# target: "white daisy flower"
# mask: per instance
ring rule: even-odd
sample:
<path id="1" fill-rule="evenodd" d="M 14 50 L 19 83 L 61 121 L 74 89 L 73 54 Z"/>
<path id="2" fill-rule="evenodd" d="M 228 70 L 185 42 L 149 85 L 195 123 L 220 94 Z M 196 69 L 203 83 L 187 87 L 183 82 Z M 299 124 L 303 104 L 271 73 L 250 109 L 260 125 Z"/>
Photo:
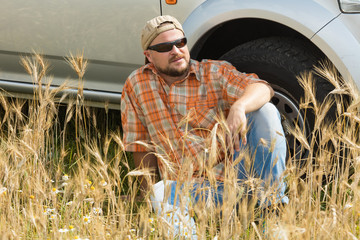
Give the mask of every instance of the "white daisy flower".
<path id="1" fill-rule="evenodd" d="M 57 190 L 59 189 L 53 188 L 51 189 L 51 193 L 55 195 L 61 192 L 62 191 Z"/>
<path id="2" fill-rule="evenodd" d="M 71 231 L 75 231 L 76 229 L 73 225 L 69 225 L 69 230 Z"/>
<path id="3" fill-rule="evenodd" d="M 99 215 L 102 214 L 102 209 L 100 208 L 95 208 L 94 206 L 93 210 L 93 214 L 95 215 Z"/>
<path id="4" fill-rule="evenodd" d="M 2 187 L 1 189 L 0 187 L 0 195 L 5 194 L 6 194 L 7 188 L 6 187 Z"/>
<path id="5" fill-rule="evenodd" d="M 49 213 L 55 213 L 56 209 L 54 208 L 48 208 L 45 210 Z"/>
<path id="6" fill-rule="evenodd" d="M 87 238 L 80 238 L 79 236 L 75 236 L 74 239 L 77 240 L 90 240 Z"/>
<path id="7" fill-rule="evenodd" d="M 182 236 L 187 237 L 191 236 L 190 235 L 188 230 L 186 227 L 183 229 Z"/>
<path id="8" fill-rule="evenodd" d="M 85 187 L 90 187 L 92 185 L 92 181 L 91 181 L 87 179 L 88 180 L 85 180 L 84 188 Z"/>
<path id="9" fill-rule="evenodd" d="M 350 203 L 347 203 L 344 207 L 344 209 L 348 209 L 353 207 L 354 206 Z"/>
<path id="10" fill-rule="evenodd" d="M 59 229 L 60 234 L 61 233 L 65 233 L 69 231 L 69 229 Z"/>
<path id="11" fill-rule="evenodd" d="M 56 210 L 53 208 L 46 208 L 44 211 L 44 215 L 50 215 L 55 214 Z"/>
<path id="12" fill-rule="evenodd" d="M 92 218 L 88 215 L 83 217 L 83 222 L 86 224 L 90 223 L 90 218 Z"/>
<path id="13" fill-rule="evenodd" d="M 66 174 L 62 176 L 62 180 L 65 181 L 69 180 L 69 176 Z"/>
<path id="14" fill-rule="evenodd" d="M 101 186 L 103 187 L 107 186 L 108 183 L 104 180 L 101 180 L 100 183 Z"/>

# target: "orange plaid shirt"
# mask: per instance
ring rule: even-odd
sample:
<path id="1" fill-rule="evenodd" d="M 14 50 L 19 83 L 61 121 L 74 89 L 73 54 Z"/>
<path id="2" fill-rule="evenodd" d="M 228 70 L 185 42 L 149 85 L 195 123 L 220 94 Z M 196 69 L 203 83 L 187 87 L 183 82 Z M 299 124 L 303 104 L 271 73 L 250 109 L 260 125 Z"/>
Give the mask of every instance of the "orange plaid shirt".
<path id="1" fill-rule="evenodd" d="M 158 159 L 162 157 L 173 162 L 175 169 L 180 169 L 183 161 L 189 156 L 194 158 L 203 157 L 206 151 L 205 140 L 217 121 L 216 117 L 221 111 L 227 114 L 231 106 L 240 96 L 246 86 L 252 83 L 262 81 L 254 74 L 247 74 L 239 72 L 230 64 L 224 61 L 204 60 L 200 62 L 190 59 L 190 71 L 186 78 L 169 86 L 165 82 L 158 74 L 153 64 L 148 64 L 134 71 L 128 78 L 123 89 L 121 103 L 121 116 L 123 131 L 123 141 L 126 151 L 135 152 L 156 152 L 161 173 L 163 169 L 163 162 Z M 221 175 L 221 166 L 219 164 L 218 175 Z M 195 163 L 193 171 L 198 171 Z"/>

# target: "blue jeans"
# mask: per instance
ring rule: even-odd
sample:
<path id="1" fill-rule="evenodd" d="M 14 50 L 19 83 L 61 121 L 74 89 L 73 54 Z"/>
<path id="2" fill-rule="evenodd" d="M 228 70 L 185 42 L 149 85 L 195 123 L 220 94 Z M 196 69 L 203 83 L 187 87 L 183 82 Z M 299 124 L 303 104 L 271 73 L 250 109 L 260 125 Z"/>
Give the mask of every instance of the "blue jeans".
<path id="1" fill-rule="evenodd" d="M 250 151 L 250 156 L 253 156 L 253 161 L 250 167 L 245 167 L 244 160 L 241 160 L 235 167 L 239 185 L 243 185 L 246 193 L 251 196 L 253 192 L 245 186 L 244 182 L 250 178 L 254 178 L 261 179 L 261 184 L 260 188 L 264 192 L 268 189 L 272 189 L 272 194 L 267 193 L 266 198 L 260 196 L 264 193 L 257 191 L 258 199 L 262 199 L 260 205 L 264 207 L 274 203 L 283 203 L 287 204 L 289 200 L 285 193 L 286 186 L 283 175 L 285 170 L 286 154 L 287 149 L 285 137 L 281 123 L 281 118 L 279 112 L 273 104 L 267 102 L 263 107 L 256 111 L 247 114 L 247 118 L 249 123 L 249 130 L 247 134 L 247 145 L 245 146 L 240 142 L 241 150 L 233 155 L 235 161 L 243 150 L 248 146 Z M 199 200 L 206 201 L 209 196 L 208 191 L 196 191 L 206 186 L 211 188 L 210 195 L 215 205 L 221 205 L 223 201 L 224 183 L 218 182 L 215 187 L 210 185 L 208 181 L 194 184 L 189 199 L 189 204 L 196 204 Z M 176 181 L 172 181 L 167 183 L 170 193 L 166 203 L 171 206 L 179 206 L 179 201 L 174 199 L 179 199 L 179 189 L 176 190 Z M 192 223 L 188 226 L 193 226 L 193 220 L 189 219 Z M 152 200 L 157 198 L 157 196 L 153 196 Z"/>
<path id="2" fill-rule="evenodd" d="M 251 156 L 254 156 L 254 161 L 250 169 L 246 170 L 244 165 L 244 161 L 242 161 L 236 166 L 238 175 L 239 183 L 245 181 L 250 177 L 256 177 L 261 179 L 263 190 L 270 189 L 277 195 L 268 197 L 260 204 L 263 206 L 267 206 L 271 204 L 271 200 L 273 200 L 277 203 L 281 202 L 287 204 L 289 200 L 285 193 L 286 186 L 283 176 L 286 166 L 287 145 L 284 132 L 281 123 L 281 118 L 279 112 L 273 104 L 267 102 L 260 110 L 247 114 L 248 122 L 251 124 L 247 136 Z M 239 152 L 234 154 L 234 159 L 238 158 Z M 240 143 L 241 147 L 244 148 L 244 146 Z"/>

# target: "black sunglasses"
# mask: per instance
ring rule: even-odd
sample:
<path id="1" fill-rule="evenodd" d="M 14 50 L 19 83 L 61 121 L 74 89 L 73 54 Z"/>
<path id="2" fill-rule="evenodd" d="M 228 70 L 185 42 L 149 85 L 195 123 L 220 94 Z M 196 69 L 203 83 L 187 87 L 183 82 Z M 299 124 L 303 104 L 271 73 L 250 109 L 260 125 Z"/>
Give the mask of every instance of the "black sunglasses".
<path id="1" fill-rule="evenodd" d="M 182 48 L 183 47 L 187 44 L 187 40 L 185 36 L 184 38 L 178 39 L 174 41 L 162 43 L 151 46 L 148 47 L 149 50 L 153 50 L 159 52 L 168 52 L 172 50 L 174 45 L 178 48 Z"/>

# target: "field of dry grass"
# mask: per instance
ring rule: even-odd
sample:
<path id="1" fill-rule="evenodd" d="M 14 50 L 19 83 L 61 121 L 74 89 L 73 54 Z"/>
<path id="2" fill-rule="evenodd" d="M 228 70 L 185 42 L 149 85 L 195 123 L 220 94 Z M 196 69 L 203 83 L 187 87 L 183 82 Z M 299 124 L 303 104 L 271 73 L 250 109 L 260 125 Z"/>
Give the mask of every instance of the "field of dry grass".
<path id="1" fill-rule="evenodd" d="M 55 90 L 38 90 L 31 101 L 17 100 L 0 97 L 2 110 L 0 122 L 0 239 L 174 239 L 168 235 L 170 227 L 162 219 L 153 214 L 147 197 L 144 202 L 137 202 L 136 197 L 138 190 L 137 177 L 148 174 L 145 170 L 138 171 L 131 168 L 131 160 L 125 154 L 119 131 L 97 131 L 99 124 L 95 110 L 84 106 L 81 89 L 76 97 L 69 101 L 62 116 L 59 111 L 58 93 L 65 89 L 65 85 Z M 359 139 L 360 109 L 360 97 L 355 87 L 344 82 L 336 75 L 334 70 L 330 67 L 317 70 L 334 85 L 334 89 L 323 102 L 317 102 L 311 75 L 304 75 L 299 78 L 305 90 L 305 95 L 300 107 L 305 111 L 314 111 L 316 117 L 311 138 L 306 138 L 300 129 L 293 128 L 292 132 L 301 144 L 309 153 L 303 167 L 299 169 L 291 157 L 288 162 L 286 177 L 290 202 L 286 207 L 279 209 L 279 214 L 271 212 L 262 219 L 255 200 L 249 201 L 240 201 L 236 192 L 241 192 L 240 187 L 235 184 L 230 170 L 225 182 L 225 194 L 228 202 L 218 209 L 208 204 L 199 204 L 191 207 L 196 221 L 199 239 L 360 239 L 360 144 Z M 49 65 L 38 55 L 33 58 L 24 58 L 22 63 L 35 82 L 41 84 L 47 77 L 46 72 Z M 86 60 L 76 56 L 70 56 L 67 60 L 77 73 L 81 82 L 86 70 Z M 335 107 L 336 119 L 328 122 L 325 116 L 331 106 Z M 256 191 L 256 179 L 250 179 L 248 183 L 250 188 Z M 185 232 L 178 239 L 184 239 L 189 235 Z M 261 224 L 256 223 L 260 219 Z"/>

